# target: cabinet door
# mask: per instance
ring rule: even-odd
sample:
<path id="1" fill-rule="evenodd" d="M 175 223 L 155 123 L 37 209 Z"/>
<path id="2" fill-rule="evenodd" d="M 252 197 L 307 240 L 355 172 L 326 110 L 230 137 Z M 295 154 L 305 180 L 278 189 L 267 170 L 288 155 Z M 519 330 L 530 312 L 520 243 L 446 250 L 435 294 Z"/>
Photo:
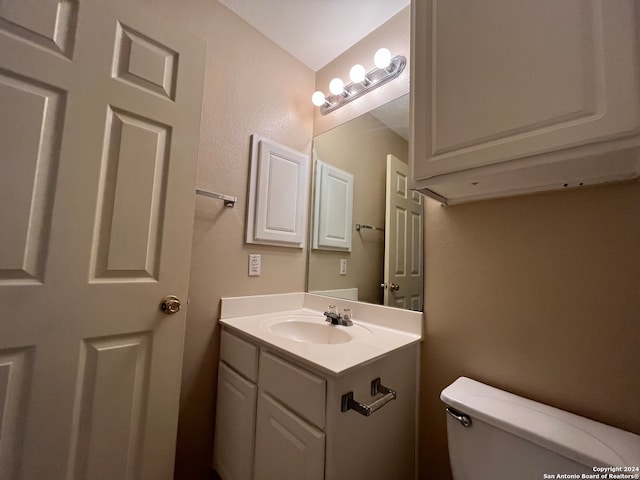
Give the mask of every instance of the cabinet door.
<path id="1" fill-rule="evenodd" d="M 317 165 L 317 173 L 315 185 L 315 195 L 313 225 L 313 249 L 341 250 L 351 251 L 352 245 L 352 228 L 353 195 L 354 175 L 318 160 Z"/>
<path id="2" fill-rule="evenodd" d="M 414 128 L 412 134 L 413 179 L 419 180 L 468 169 L 590 144 L 637 136 L 640 124 L 639 83 L 637 69 L 637 19 L 633 0 L 538 0 L 531 2 L 515 2 L 508 0 L 428 0 L 413 2 L 412 60 L 413 64 L 412 92 Z"/>
<path id="3" fill-rule="evenodd" d="M 305 242 L 307 219 L 307 195 L 309 171 L 309 156 L 253 134 L 247 222 L 247 243 L 253 243 L 302 248 Z"/>
<path id="4" fill-rule="evenodd" d="M 309 424 L 278 403 L 269 395 L 261 391 L 258 400 L 256 433 L 255 480 L 301 480 L 320 480 L 324 478 L 325 439 L 324 433 Z"/>
<path id="5" fill-rule="evenodd" d="M 254 444 L 255 416 L 257 386 L 246 380 L 236 373 L 223 362 L 220 362 L 219 366 L 214 457 L 214 467 L 224 480 L 248 480 L 252 479 Z"/>

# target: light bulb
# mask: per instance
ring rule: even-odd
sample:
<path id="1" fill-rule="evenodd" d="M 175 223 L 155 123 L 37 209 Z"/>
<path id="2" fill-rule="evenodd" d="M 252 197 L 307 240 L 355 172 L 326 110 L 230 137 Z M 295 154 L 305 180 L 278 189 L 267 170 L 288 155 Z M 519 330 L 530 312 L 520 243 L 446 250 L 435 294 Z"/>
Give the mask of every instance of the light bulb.
<path id="1" fill-rule="evenodd" d="M 386 68 L 390 65 L 391 61 L 391 52 L 386 48 L 381 48 L 375 53 L 374 60 L 374 64 L 379 68 Z"/>
<path id="2" fill-rule="evenodd" d="M 366 72 L 364 67 L 360 64 L 356 64 L 350 69 L 350 73 L 349 73 L 351 81 L 355 83 L 359 83 L 364 81 L 366 76 Z"/>
<path id="3" fill-rule="evenodd" d="M 326 99 L 324 93 L 320 91 L 315 91 L 312 96 L 311 99 L 313 104 L 318 107 L 323 105 L 326 103 Z"/>
<path id="4" fill-rule="evenodd" d="M 344 85 L 343 81 L 339 78 L 335 78 L 330 81 L 329 85 L 329 89 L 332 94 L 337 95 L 342 94 L 344 91 Z"/>

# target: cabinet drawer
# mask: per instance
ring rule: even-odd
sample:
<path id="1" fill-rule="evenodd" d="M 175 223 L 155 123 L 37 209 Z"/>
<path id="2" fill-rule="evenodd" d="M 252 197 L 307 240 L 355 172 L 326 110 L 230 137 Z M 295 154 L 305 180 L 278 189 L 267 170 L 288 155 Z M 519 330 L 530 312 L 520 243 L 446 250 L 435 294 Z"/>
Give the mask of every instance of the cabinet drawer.
<path id="1" fill-rule="evenodd" d="M 221 337 L 220 358 L 237 371 L 253 382 L 257 382 L 258 374 L 258 347 L 240 338 L 225 330 L 222 330 Z"/>
<path id="2" fill-rule="evenodd" d="M 320 428 L 324 428 L 325 422 L 326 384 L 325 380 L 307 371 L 297 367 L 286 361 L 266 352 L 262 352 L 260 358 L 259 386 L 265 390 L 298 414 Z"/>

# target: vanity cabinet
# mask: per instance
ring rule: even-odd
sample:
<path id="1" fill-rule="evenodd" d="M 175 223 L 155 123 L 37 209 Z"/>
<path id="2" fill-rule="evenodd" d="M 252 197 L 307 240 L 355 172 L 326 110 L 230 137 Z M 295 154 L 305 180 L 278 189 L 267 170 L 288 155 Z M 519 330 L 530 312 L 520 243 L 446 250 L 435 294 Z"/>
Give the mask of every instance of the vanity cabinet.
<path id="1" fill-rule="evenodd" d="M 223 329 L 221 336 L 221 350 L 219 367 L 214 456 L 214 467 L 224 480 L 246 480 L 297 479 L 320 480 L 324 479 L 325 443 L 325 434 L 322 430 L 325 424 L 325 408 L 326 386 L 325 380 L 266 351 L 260 352 L 259 347 Z"/>
<path id="2" fill-rule="evenodd" d="M 636 178 L 640 175 L 640 165 L 637 159 L 640 143 L 640 81 L 638 75 L 638 15 L 634 0 L 565 0 L 540 0 L 533 2 L 454 0 L 412 0 L 412 130 L 410 160 L 413 187 L 448 204 L 472 200 Z"/>
<path id="3" fill-rule="evenodd" d="M 387 478 L 414 480 L 416 471 L 417 370 L 418 345 L 413 344 L 339 375 L 332 375 L 314 368 L 295 359 L 225 328 L 222 332 L 215 433 L 214 461 L 213 465 L 223 480 L 317 479 L 350 480 L 357 478 Z M 397 391 L 397 398 L 367 417 L 350 410 L 342 411 L 342 395 L 353 391 L 354 399 L 367 403 L 372 402 L 371 381 L 379 377 L 382 383 Z"/>

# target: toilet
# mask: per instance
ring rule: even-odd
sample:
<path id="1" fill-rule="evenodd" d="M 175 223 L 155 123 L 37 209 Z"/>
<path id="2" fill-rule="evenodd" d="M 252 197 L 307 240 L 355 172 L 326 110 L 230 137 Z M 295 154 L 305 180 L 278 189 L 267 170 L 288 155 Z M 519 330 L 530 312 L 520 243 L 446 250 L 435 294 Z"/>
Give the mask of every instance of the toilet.
<path id="1" fill-rule="evenodd" d="M 465 377 L 461 377 L 442 391 L 441 399 L 447 406 L 447 429 L 449 453 L 454 480 L 500 480 L 585 479 L 627 479 L 640 478 L 640 436 L 503 391 Z"/>

